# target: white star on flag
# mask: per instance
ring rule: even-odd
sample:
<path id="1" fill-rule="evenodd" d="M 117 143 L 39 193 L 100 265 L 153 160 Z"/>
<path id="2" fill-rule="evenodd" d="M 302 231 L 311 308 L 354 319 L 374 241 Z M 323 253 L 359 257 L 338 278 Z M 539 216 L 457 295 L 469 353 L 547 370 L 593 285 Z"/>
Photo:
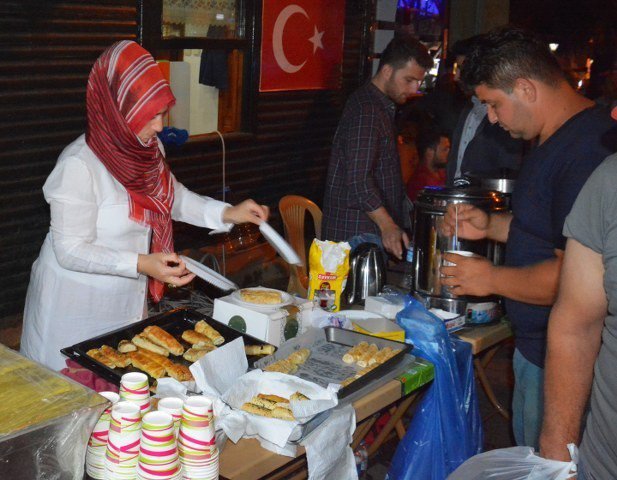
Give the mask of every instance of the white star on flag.
<path id="1" fill-rule="evenodd" d="M 313 54 L 315 54 L 316 50 L 319 48 L 323 49 L 322 38 L 325 31 L 319 32 L 316 26 L 315 24 L 314 29 L 314 35 L 308 39 L 313 45 Z"/>

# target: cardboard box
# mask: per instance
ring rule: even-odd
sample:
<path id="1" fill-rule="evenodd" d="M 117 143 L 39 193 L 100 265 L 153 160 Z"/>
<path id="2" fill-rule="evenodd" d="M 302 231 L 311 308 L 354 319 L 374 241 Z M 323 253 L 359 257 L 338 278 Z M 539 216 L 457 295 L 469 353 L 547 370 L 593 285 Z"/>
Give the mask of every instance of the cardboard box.
<path id="1" fill-rule="evenodd" d="M 368 296 L 365 300 L 365 310 L 371 312 L 379 314 L 388 319 L 394 320 L 396 318 L 396 314 L 404 308 L 404 303 L 395 303 L 385 297 L 375 296 Z"/>
<path id="2" fill-rule="evenodd" d="M 301 334 L 306 328 L 305 313 L 308 307 L 312 306 L 312 302 L 303 302 L 298 305 L 290 305 L 285 307 L 270 310 L 262 309 L 252 309 L 243 305 L 238 305 L 230 295 L 222 298 L 215 299 L 214 304 L 213 318 L 239 331 L 255 337 L 278 347 L 282 343 Z"/>

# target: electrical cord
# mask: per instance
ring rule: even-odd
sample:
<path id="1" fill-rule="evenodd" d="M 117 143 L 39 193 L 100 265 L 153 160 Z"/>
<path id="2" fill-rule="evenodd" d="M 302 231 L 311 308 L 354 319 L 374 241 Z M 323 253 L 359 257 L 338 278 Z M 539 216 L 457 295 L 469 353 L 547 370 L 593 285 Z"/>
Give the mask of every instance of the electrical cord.
<path id="1" fill-rule="evenodd" d="M 226 189 L 227 191 L 226 182 L 226 147 L 224 138 L 221 132 L 218 129 L 214 131 L 219 137 L 221 142 L 222 152 L 222 201 L 225 202 L 226 200 Z M 223 242 L 222 249 L 222 262 L 223 264 L 222 273 L 225 277 L 226 273 L 226 256 L 225 245 Z"/>

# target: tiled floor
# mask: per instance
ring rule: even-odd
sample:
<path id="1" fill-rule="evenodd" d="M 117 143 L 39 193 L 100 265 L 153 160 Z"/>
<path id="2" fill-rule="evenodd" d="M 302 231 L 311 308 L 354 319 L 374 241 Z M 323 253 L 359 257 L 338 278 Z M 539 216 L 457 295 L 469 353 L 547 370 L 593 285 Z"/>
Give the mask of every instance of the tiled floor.
<path id="1" fill-rule="evenodd" d="M 476 382 L 478 389 L 478 399 L 483 420 L 484 436 L 484 450 L 514 446 L 510 422 L 500 415 L 488 400 L 486 395 Z M 512 364 L 513 344 L 505 343 L 499 350 L 491 362 L 486 368 L 487 375 L 493 387 L 496 397 L 505 407 L 510 408 L 513 383 Z M 369 468 L 366 480 L 383 480 L 387 473 L 398 442 L 397 437 L 384 445 L 379 453 L 369 460 Z"/>

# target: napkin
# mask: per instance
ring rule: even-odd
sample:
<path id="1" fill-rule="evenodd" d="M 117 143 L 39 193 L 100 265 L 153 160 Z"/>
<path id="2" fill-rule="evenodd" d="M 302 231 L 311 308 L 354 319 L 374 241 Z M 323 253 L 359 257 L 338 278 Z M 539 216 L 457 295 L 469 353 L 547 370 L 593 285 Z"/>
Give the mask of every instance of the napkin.
<path id="1" fill-rule="evenodd" d="M 328 419 L 305 439 L 300 443 L 305 447 L 309 473 L 309 480 L 345 479 L 356 480 L 358 479 L 354 455 L 350 445 L 356 422 L 355 412 L 352 405 L 348 404 L 332 411 Z"/>

